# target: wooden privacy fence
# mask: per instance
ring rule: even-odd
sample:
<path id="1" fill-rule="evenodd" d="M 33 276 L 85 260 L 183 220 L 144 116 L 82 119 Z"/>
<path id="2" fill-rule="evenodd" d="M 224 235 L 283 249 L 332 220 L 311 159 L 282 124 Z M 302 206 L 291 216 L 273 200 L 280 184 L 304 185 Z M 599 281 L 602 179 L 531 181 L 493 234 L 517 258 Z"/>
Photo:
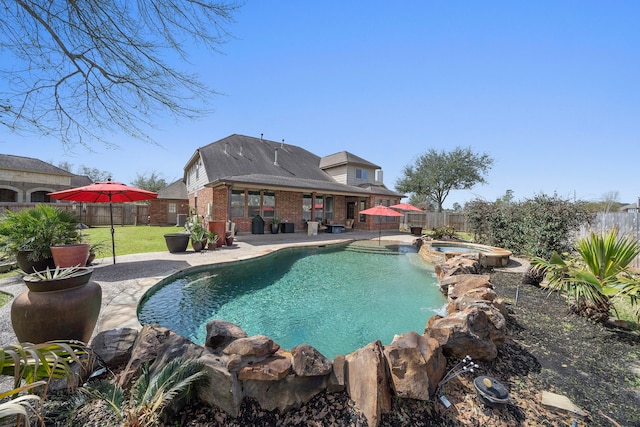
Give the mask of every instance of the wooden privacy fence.
<path id="1" fill-rule="evenodd" d="M 81 222 L 89 226 L 110 226 L 110 214 L 109 203 L 84 203 L 78 202 L 72 203 L 64 202 L 50 203 L 57 208 L 73 212 L 77 215 Z M 113 203 L 113 221 L 114 225 L 148 225 L 149 206 L 145 203 Z M 34 207 L 41 203 L 0 203 L 0 216 L 7 210 L 16 212 Z"/>
<path id="2" fill-rule="evenodd" d="M 457 231 L 467 232 L 468 231 L 467 215 L 461 212 L 406 212 L 405 219 L 407 226 L 421 227 L 425 230 L 431 230 L 435 228 L 440 228 L 448 226 L 452 227 Z"/>
<path id="3" fill-rule="evenodd" d="M 640 212 L 612 212 L 610 213 L 598 213 L 594 221 L 591 225 L 585 225 L 581 226 L 576 238 L 577 239 L 588 237 L 592 231 L 597 234 L 608 232 L 615 227 L 618 231 L 618 235 L 624 236 L 628 236 L 635 239 L 636 241 L 640 241 Z M 636 257 L 631 266 L 635 268 L 640 268 L 640 257 Z"/>

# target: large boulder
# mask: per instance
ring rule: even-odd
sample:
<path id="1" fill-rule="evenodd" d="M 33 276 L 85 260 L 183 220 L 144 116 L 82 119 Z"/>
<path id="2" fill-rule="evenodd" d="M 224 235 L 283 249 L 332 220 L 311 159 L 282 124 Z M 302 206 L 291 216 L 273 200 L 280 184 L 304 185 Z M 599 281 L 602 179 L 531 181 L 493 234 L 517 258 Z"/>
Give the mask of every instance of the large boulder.
<path id="1" fill-rule="evenodd" d="M 438 341 L 446 355 L 461 359 L 468 355 L 475 360 L 493 360 L 497 355 L 497 348 L 491 337 L 492 326 L 486 312 L 475 307 L 464 311 L 456 312 L 429 322 L 428 326 L 425 330 L 425 335 Z"/>
<path id="2" fill-rule="evenodd" d="M 301 344 L 291 349 L 292 361 L 292 367 L 295 374 L 299 376 L 319 376 L 328 375 L 332 369 L 332 362 L 313 347 L 307 344 Z"/>
<path id="3" fill-rule="evenodd" d="M 268 381 L 277 381 L 287 376 L 291 370 L 291 354 L 283 350 L 278 350 L 277 352 L 261 361 L 243 366 L 238 372 L 238 378 L 243 381 L 247 380 Z"/>
<path id="4" fill-rule="evenodd" d="M 332 368 L 329 377 L 327 385 L 327 391 L 331 393 L 336 393 L 345 391 L 345 370 L 346 364 L 345 355 L 338 355 L 333 359 Z"/>
<path id="5" fill-rule="evenodd" d="M 404 398 L 423 400 L 429 400 L 434 394 L 438 384 L 444 376 L 446 369 L 446 359 L 436 339 L 429 338 L 412 331 L 401 335 L 396 335 L 390 345 L 384 347 L 384 352 L 389 368 L 391 382 L 395 395 Z"/>
<path id="6" fill-rule="evenodd" d="M 220 319 L 216 319 L 207 323 L 206 328 L 207 334 L 206 332 L 205 346 L 215 352 L 221 351 L 225 348 L 232 342 L 240 338 L 246 338 L 247 336 L 246 332 L 237 325 Z"/>
<path id="7" fill-rule="evenodd" d="M 206 386 L 198 388 L 198 398 L 204 402 L 221 409 L 234 417 L 238 416 L 243 397 L 242 388 L 235 374 L 228 371 L 225 366 L 225 359 L 212 354 L 205 354 L 198 359 L 204 366 L 209 380 Z"/>
<path id="8" fill-rule="evenodd" d="M 374 427 L 378 425 L 381 415 L 391 410 L 391 393 L 385 360 L 381 341 L 375 341 L 346 356 L 346 386 L 349 397 L 354 401 L 356 408 L 366 417 L 369 427 Z"/>
<path id="9" fill-rule="evenodd" d="M 320 376 L 301 377 L 291 373 L 282 379 L 277 381 L 262 381 L 250 380 L 242 381 L 243 388 L 245 396 L 253 398 L 259 403 L 260 407 L 266 410 L 273 410 L 277 409 L 282 412 L 298 407 L 303 404 L 308 402 L 312 397 L 326 389 L 328 375 Z"/>
<path id="10" fill-rule="evenodd" d="M 131 356 L 128 363 L 118 377 L 118 384 L 123 385 L 127 384 L 135 375 L 142 364 L 147 362 L 150 366 L 150 371 L 154 372 L 160 369 L 167 363 L 176 358 L 182 357 L 186 359 L 194 359 L 200 357 L 204 351 L 203 347 L 198 345 L 168 329 L 155 325 L 145 325 L 139 333 L 132 349 Z"/>
<path id="11" fill-rule="evenodd" d="M 119 328 L 101 332 L 96 335 L 91 342 L 91 347 L 94 352 L 102 361 L 108 367 L 113 370 L 126 364 L 130 358 L 134 344 L 138 335 L 138 330 L 131 328 Z"/>
<path id="12" fill-rule="evenodd" d="M 447 296 L 449 300 L 454 300 L 468 292 L 479 289 L 492 289 L 493 285 L 491 284 L 489 275 L 460 275 L 458 276 L 452 276 L 457 278 L 460 277 L 453 285 L 448 286 Z"/>
<path id="13" fill-rule="evenodd" d="M 258 358 L 265 357 L 274 353 L 281 347 L 270 338 L 262 335 L 257 335 L 251 337 L 241 338 L 234 340 L 224 348 L 223 353 L 227 355 L 236 354 L 245 357 L 251 357 Z"/>

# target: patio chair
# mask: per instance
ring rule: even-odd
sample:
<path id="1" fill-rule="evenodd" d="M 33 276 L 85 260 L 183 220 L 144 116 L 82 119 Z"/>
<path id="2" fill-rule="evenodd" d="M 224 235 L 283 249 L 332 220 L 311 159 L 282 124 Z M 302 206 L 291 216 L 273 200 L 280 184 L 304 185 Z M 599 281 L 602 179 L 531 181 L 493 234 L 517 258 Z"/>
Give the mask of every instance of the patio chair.
<path id="1" fill-rule="evenodd" d="M 344 231 L 345 230 L 353 230 L 354 226 L 354 219 L 347 219 L 345 223 Z"/>

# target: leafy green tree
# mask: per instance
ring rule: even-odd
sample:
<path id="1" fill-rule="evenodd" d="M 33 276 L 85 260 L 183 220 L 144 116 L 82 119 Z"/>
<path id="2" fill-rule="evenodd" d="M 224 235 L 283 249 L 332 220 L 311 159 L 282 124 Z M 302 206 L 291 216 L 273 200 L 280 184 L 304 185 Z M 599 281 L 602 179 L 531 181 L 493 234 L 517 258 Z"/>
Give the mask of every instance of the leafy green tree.
<path id="1" fill-rule="evenodd" d="M 148 141 L 143 128 L 156 116 L 164 112 L 180 117 L 194 117 L 202 114 L 208 101 L 215 92 L 202 84 L 186 68 L 182 69 L 171 64 L 177 57 L 183 61 L 176 61 L 186 65 L 191 53 L 183 45 L 202 46 L 214 52 L 230 38 L 225 26 L 232 22 L 232 15 L 240 6 L 231 0 L 173 1 L 166 0 L 125 2 L 112 0 L 81 1 L 7 0 L 0 9 L 0 45 L 2 49 L 0 72 L 4 81 L 0 88 L 0 124 L 12 130 L 30 131 L 45 135 L 57 135 L 64 145 L 81 144 L 89 147 L 91 140 L 100 141 L 106 145 L 113 145 L 103 137 L 104 131 L 119 132 Z"/>
<path id="2" fill-rule="evenodd" d="M 79 166 L 77 174 L 87 176 L 91 179 L 92 182 L 99 182 L 106 181 L 110 178 L 112 178 L 111 172 L 104 170 L 100 170 L 96 168 L 91 168 L 84 165 Z"/>
<path id="3" fill-rule="evenodd" d="M 415 194 L 419 197 L 425 197 L 437 205 L 437 210 L 441 212 L 444 201 L 452 190 L 470 189 L 476 184 L 485 183 L 485 176 L 492 166 L 493 160 L 488 154 L 476 154 L 469 148 L 456 147 L 452 152 L 438 151 L 432 149 L 418 157 L 414 165 L 408 165 L 404 167 L 403 172 L 404 176 L 396 181 L 396 189 L 401 192 Z"/>
<path id="4" fill-rule="evenodd" d="M 154 192 L 157 192 L 161 189 L 166 187 L 167 185 L 165 178 L 155 171 L 151 171 L 148 176 L 143 176 L 139 174 L 136 175 L 136 179 L 133 181 L 131 185 L 143 189 Z"/>

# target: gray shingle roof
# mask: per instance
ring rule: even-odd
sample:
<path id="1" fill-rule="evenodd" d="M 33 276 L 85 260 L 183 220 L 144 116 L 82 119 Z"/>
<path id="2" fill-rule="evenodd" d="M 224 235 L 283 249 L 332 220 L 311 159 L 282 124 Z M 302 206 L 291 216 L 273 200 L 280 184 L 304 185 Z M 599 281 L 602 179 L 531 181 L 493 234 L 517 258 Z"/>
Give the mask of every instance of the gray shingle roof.
<path id="1" fill-rule="evenodd" d="M 0 154 L 0 169 L 37 172 L 57 175 L 72 176 L 74 174 L 45 162 L 37 159 L 33 158 L 4 154 Z"/>
<path id="2" fill-rule="evenodd" d="M 185 172 L 197 158 L 199 152 L 210 186 L 216 186 L 223 182 L 252 185 L 266 185 L 293 189 L 322 191 L 347 194 L 386 194 L 392 196 L 403 196 L 382 186 L 373 186 L 366 188 L 350 186 L 338 183 L 328 174 L 320 168 L 321 158 L 314 154 L 298 146 L 235 134 L 200 148 L 185 167 Z M 347 159 L 358 164 L 379 168 L 366 160 L 343 151 L 329 164 L 336 164 L 335 161 Z"/>
<path id="3" fill-rule="evenodd" d="M 322 169 L 348 164 L 355 165 L 359 165 L 376 169 L 381 169 L 381 167 L 370 162 L 360 157 L 346 151 L 342 151 L 328 156 L 323 157 L 320 162 L 319 167 Z"/>
<path id="4" fill-rule="evenodd" d="M 170 184 L 166 187 L 158 191 L 158 199 L 169 199 L 186 200 L 188 199 L 188 195 L 186 186 L 182 179 L 180 179 Z"/>

